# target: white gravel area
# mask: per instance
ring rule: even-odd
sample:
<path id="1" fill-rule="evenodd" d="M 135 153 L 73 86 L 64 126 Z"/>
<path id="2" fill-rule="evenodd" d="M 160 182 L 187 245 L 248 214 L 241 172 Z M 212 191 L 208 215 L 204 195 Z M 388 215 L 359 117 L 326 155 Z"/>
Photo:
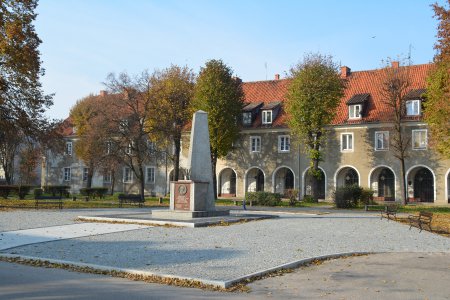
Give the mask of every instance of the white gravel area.
<path id="1" fill-rule="evenodd" d="M 32 245 L 11 249 L 3 252 L 13 254 L 86 263 L 147 271 L 155 273 L 212 280 L 225 281 L 294 261 L 319 256 L 352 252 L 450 252 L 450 239 L 424 231 L 420 232 L 415 228 L 409 230 L 408 226 L 384 219 L 380 220 L 378 215 L 362 214 L 339 214 L 318 216 L 296 215 L 282 215 L 277 219 L 258 221 L 234 225 L 203 228 L 174 228 L 156 227 L 129 231 L 122 233 L 114 233 Z"/>

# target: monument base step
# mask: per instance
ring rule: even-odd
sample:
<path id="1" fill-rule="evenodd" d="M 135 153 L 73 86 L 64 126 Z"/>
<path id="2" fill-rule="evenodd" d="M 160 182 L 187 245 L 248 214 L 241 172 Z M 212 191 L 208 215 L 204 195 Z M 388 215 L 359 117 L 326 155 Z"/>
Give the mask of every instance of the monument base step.
<path id="1" fill-rule="evenodd" d="M 169 210 L 152 210 L 152 216 L 157 218 L 168 219 L 181 219 L 204 218 L 213 217 L 228 216 L 229 214 L 229 210 L 211 211 L 189 211 Z"/>

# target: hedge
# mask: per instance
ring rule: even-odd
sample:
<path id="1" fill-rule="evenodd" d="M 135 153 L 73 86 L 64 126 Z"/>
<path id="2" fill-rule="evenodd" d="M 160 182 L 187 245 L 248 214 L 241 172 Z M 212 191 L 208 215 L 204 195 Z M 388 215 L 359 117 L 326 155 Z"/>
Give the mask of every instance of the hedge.
<path id="1" fill-rule="evenodd" d="M 26 195 L 30 192 L 33 187 L 34 186 L 24 185 L 1 185 L 0 188 L 0 196 L 5 199 L 7 199 L 9 195 L 13 194 L 17 195 L 20 199 L 24 199 Z"/>
<path id="2" fill-rule="evenodd" d="M 104 187 L 93 187 L 91 188 L 84 188 L 80 189 L 80 195 L 89 197 L 91 196 L 95 198 L 97 197 L 102 198 L 105 196 L 108 191 L 108 188 Z"/>
<path id="3" fill-rule="evenodd" d="M 282 195 L 278 194 L 279 193 L 259 192 L 249 192 L 247 193 L 246 194 L 246 199 L 248 203 L 249 201 L 252 205 L 269 206 L 276 206 L 281 204 Z"/>
<path id="4" fill-rule="evenodd" d="M 60 195 L 61 197 L 63 196 L 68 197 L 70 193 L 69 192 L 70 186 L 60 185 L 54 185 L 50 186 L 44 186 L 44 191 L 46 194 L 50 194 L 53 196 Z"/>

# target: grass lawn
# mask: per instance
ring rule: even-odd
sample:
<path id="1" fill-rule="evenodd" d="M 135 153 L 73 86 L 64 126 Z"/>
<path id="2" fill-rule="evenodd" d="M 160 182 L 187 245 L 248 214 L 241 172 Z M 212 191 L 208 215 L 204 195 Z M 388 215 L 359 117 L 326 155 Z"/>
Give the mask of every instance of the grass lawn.
<path id="1" fill-rule="evenodd" d="M 74 208 L 72 209 L 87 208 L 118 208 L 119 204 L 116 194 L 112 196 L 107 196 L 103 199 L 95 198 L 97 199 L 90 199 L 86 202 L 85 197 L 78 196 L 76 202 L 71 199 L 63 199 L 63 208 L 67 209 Z M 35 208 L 35 202 L 33 198 L 28 195 L 25 200 L 20 200 L 14 197 L 10 197 L 7 199 L 0 199 L 0 208 Z M 169 206 L 169 198 L 163 198 L 162 204 L 159 204 L 159 199 L 155 197 L 147 197 L 145 202 L 144 207 L 165 207 Z M 137 205 L 128 204 L 124 204 L 123 207 L 137 207 Z M 49 204 L 41 207 L 44 208 L 52 208 Z"/>

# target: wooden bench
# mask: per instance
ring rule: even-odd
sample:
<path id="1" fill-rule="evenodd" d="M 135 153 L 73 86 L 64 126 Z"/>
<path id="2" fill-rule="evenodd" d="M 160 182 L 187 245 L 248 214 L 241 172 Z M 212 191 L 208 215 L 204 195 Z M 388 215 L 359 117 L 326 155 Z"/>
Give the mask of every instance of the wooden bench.
<path id="1" fill-rule="evenodd" d="M 62 209 L 63 207 L 63 202 L 61 196 L 38 196 L 40 197 L 35 197 L 35 209 L 38 209 L 39 205 L 57 205 L 59 209 Z"/>
<path id="2" fill-rule="evenodd" d="M 122 194 L 121 193 L 118 197 L 119 201 L 119 207 L 122 207 L 124 203 L 125 204 L 138 204 L 139 207 L 143 207 L 143 205 L 145 201 L 144 199 L 141 199 L 141 195 L 131 194 L 126 195 Z"/>
<path id="3" fill-rule="evenodd" d="M 365 205 L 365 211 L 372 211 L 379 212 L 383 210 L 379 208 L 381 207 L 380 206 L 382 205 Z"/>
<path id="4" fill-rule="evenodd" d="M 383 208 L 385 209 L 381 211 L 381 215 L 380 219 L 382 219 L 384 217 L 388 219 L 389 220 L 392 216 L 394 221 L 394 218 L 396 221 L 396 216 L 398 208 L 398 205 L 392 204 L 391 205 L 387 205 Z"/>
<path id="5" fill-rule="evenodd" d="M 412 226 L 418 227 L 420 230 L 420 233 L 425 226 L 427 226 L 431 233 L 432 231 L 431 224 L 433 216 L 433 213 L 424 211 L 420 211 L 418 215 L 409 215 L 408 218 L 410 225 L 410 230 Z"/>

